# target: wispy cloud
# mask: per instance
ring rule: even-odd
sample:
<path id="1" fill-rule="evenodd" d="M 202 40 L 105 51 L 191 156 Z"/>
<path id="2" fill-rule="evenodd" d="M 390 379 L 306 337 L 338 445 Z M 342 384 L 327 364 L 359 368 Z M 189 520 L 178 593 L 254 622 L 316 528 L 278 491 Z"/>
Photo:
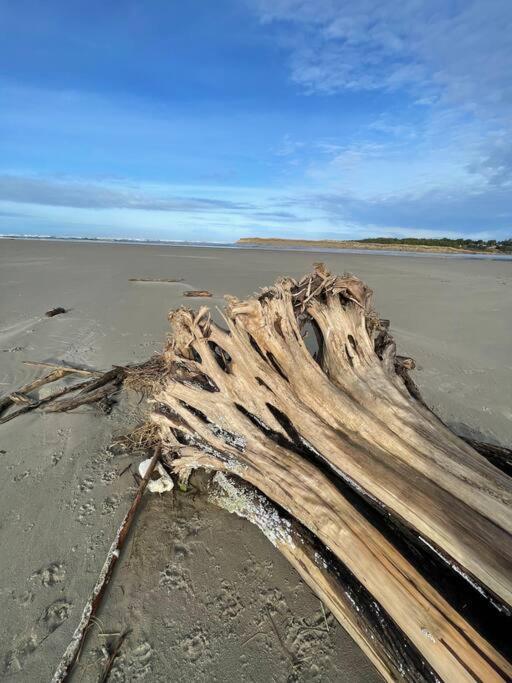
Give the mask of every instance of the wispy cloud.
<path id="1" fill-rule="evenodd" d="M 272 25 L 289 57 L 290 78 L 310 96 L 381 92 L 387 104 L 369 124 L 364 125 L 349 139 L 318 142 L 318 155 L 301 150 L 306 177 L 314 187 L 300 199 L 324 213 L 335 224 L 346 221 L 356 226 L 369 226 L 378 233 L 381 229 L 473 232 L 512 231 L 512 41 L 512 4 L 507 0 L 404 0 L 395 3 L 378 0 L 318 0 L 314 3 L 297 0 L 248 0 L 265 25 Z"/>
<path id="2" fill-rule="evenodd" d="M 363 234 L 370 229 L 374 234 L 396 235 L 405 233 L 426 235 L 451 234 L 467 234 L 485 236 L 499 235 L 504 236 L 509 234 L 509 228 L 512 223 L 512 208 L 510 204 L 509 191 L 499 187 L 483 192 L 459 192 L 439 188 L 423 192 L 394 195 L 377 195 L 363 199 L 352 194 L 332 193 L 319 193 L 298 197 L 290 197 L 282 203 L 290 208 L 302 205 L 320 212 L 330 221 L 332 226 L 350 224 L 358 234 Z"/>
<path id="3" fill-rule="evenodd" d="M 162 196 L 154 192 L 150 193 L 131 183 L 123 189 L 106 185 L 94 184 L 82 181 L 71 181 L 11 175 L 0 175 L 0 200 L 27 204 L 94 209 L 131 209 L 147 211 L 182 212 L 242 212 L 253 211 L 257 208 L 249 203 L 201 197 Z"/>
<path id="4" fill-rule="evenodd" d="M 512 84 L 510 78 L 512 67 L 512 51 L 510 41 L 512 29 L 512 6 L 509 0 L 444 0 L 385 2 L 378 0 L 318 0 L 314 3 L 297 0 L 252 0 L 251 5 L 257 9 L 263 22 L 278 22 L 287 31 L 285 43 L 290 49 L 290 63 L 294 80 L 312 92 L 317 91 L 330 93 L 342 90 L 395 90 L 406 87 L 418 93 L 423 102 L 432 102 L 439 96 L 473 109 L 485 108 L 495 113 L 510 112 L 512 105 Z"/>

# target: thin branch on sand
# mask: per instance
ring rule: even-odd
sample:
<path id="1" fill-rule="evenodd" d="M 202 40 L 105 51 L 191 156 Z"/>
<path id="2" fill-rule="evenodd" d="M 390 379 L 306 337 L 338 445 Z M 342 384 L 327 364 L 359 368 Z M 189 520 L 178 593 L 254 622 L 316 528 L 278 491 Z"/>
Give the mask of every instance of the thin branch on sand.
<path id="1" fill-rule="evenodd" d="M 136 512 L 142 499 L 144 492 L 158 461 L 160 457 L 160 447 L 155 450 L 145 474 L 140 483 L 135 497 L 114 538 L 96 583 L 84 608 L 81 619 L 73 635 L 72 639 L 57 668 L 52 679 L 52 683 L 60 683 L 67 680 L 69 675 L 77 660 L 87 633 L 89 625 L 94 619 L 105 593 L 131 527 L 134 521 Z"/>

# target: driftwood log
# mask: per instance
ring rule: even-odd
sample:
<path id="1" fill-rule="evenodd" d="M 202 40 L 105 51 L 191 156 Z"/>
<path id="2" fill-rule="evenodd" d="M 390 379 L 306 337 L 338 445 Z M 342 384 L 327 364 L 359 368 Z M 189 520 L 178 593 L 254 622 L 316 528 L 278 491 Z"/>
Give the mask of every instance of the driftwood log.
<path id="1" fill-rule="evenodd" d="M 456 435 L 428 409 L 409 373 L 415 362 L 397 354 L 387 321 L 381 320 L 372 308 L 370 288 L 354 276 L 332 276 L 319 264 L 314 272 L 298 281 L 286 278 L 245 302 L 230 297 L 224 313 L 225 330 L 212 322 L 207 307 L 195 312 L 183 307 L 169 315 L 173 330 L 164 353 L 137 367 L 118 367 L 102 372 L 44 363 L 33 363 L 52 371 L 0 399 L 0 412 L 20 406 L 0 418 L 0 424 L 37 408 L 60 413 L 94 402 L 108 409 L 123 383 L 145 393 L 151 405 L 150 423 L 135 440 L 157 449 L 161 462 L 184 481 L 196 467 L 216 471 L 209 496 L 215 503 L 258 524 L 356 641 L 386 680 L 431 681 L 512 681 L 511 649 L 512 553 L 510 508 L 512 451 Z M 42 399 L 29 396 L 30 392 L 73 373 L 90 379 L 65 387 Z M 85 633 L 82 621 L 57 673 L 63 681 L 72 666 Z M 109 580 L 119 549 L 107 557 Z M 95 611 L 103 592 L 93 593 Z"/>
<path id="2" fill-rule="evenodd" d="M 187 290 L 183 292 L 183 296 L 193 298 L 208 298 L 212 297 L 212 295 L 209 291 L 205 290 Z"/>
<path id="3" fill-rule="evenodd" d="M 398 356 L 387 326 L 372 309 L 370 288 L 354 276 L 332 276 L 319 266 L 299 281 L 286 278 L 244 302 L 230 297 L 224 313 L 226 330 L 213 323 L 206 307 L 196 312 L 183 308 L 169 314 L 173 331 L 163 355 L 126 374 L 128 382 L 148 393 L 152 404 L 151 419 L 158 429 L 164 461 L 184 479 L 196 467 L 233 474 L 260 491 L 290 518 L 295 526 L 295 566 L 301 566 L 306 546 L 325 556 L 332 597 L 344 610 L 347 604 L 347 582 L 353 584 L 352 595 L 363 596 L 377 608 L 373 618 L 351 619 L 349 629 L 384 676 L 391 681 L 402 675 L 411 680 L 482 681 L 509 680 L 512 676 L 508 638 L 512 599 L 511 480 L 473 447 L 453 433 L 424 404 L 407 372 L 413 363 Z M 313 573 L 309 583 L 325 598 L 319 575 Z M 314 350 L 305 338 L 306 334 L 317 339 Z"/>

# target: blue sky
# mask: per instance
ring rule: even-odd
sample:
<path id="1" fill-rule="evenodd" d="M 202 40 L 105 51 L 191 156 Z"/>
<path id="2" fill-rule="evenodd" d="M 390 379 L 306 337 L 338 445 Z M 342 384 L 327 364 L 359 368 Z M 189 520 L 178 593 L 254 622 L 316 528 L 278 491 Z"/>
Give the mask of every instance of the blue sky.
<path id="1" fill-rule="evenodd" d="M 181 240 L 232 241 L 247 235 L 342 239 L 378 235 L 436 235 L 499 238 L 512 236 L 512 2 L 508 0 L 304 0 L 151 0 L 68 1 L 2 0 L 0 14 L 0 234 L 79 235 Z"/>

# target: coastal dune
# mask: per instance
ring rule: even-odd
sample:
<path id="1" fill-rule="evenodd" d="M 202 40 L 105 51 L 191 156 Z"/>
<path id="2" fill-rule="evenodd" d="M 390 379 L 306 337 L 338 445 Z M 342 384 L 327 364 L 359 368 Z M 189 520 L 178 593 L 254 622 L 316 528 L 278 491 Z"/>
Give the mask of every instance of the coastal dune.
<path id="1" fill-rule="evenodd" d="M 211 307 L 222 306 L 224 293 L 243 297 L 283 275 L 300 276 L 321 258 L 332 272 L 354 272 L 373 288 L 380 317 L 388 318 L 400 352 L 417 360 L 414 376 L 427 403 L 458 433 L 509 446 L 512 407 L 510 347 L 512 311 L 510 262 L 367 254 L 325 254 L 284 251 L 6 240 L 0 243 L 0 390 L 2 394 L 36 378 L 41 371 L 21 363 L 25 360 L 59 361 L 97 369 L 144 360 L 161 347 L 168 330 L 167 312 L 174 307 L 202 305 L 205 301 L 183 298 L 186 290 L 209 290 Z M 295 673 L 303 680 L 370 681 L 379 679 L 368 661 L 269 543 L 250 524 L 211 507 L 192 495 L 146 499 L 140 518 L 82 658 L 78 680 L 97 680 L 103 633 L 133 629 L 112 673 L 112 680 L 192 680 L 283 680 Z M 30 414 L 0 426 L 2 522 L 0 572 L 2 608 L 0 674 L 16 680 L 48 680 L 70 638 L 112 538 L 134 492 L 131 471 L 120 474 L 136 458 L 107 449 L 114 438 L 128 432 L 141 417 L 136 399 L 123 398 L 123 410 L 104 417 L 88 407 L 66 415 Z M 48 319 L 44 312 L 61 305 L 67 313 Z M 129 282 L 136 279 L 174 279 L 178 282 Z"/>

